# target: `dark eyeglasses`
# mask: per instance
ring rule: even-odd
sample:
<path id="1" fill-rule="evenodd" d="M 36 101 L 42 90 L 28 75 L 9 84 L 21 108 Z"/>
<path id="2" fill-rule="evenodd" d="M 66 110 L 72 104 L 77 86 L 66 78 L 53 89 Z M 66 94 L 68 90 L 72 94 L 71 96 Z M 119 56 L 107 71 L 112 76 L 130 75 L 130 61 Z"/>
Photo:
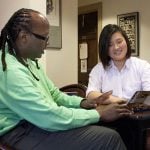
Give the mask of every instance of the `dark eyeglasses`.
<path id="1" fill-rule="evenodd" d="M 43 40 L 47 42 L 49 38 L 49 36 L 45 37 L 41 35 L 31 32 L 30 33 L 32 34 L 37 38 L 41 40 Z"/>

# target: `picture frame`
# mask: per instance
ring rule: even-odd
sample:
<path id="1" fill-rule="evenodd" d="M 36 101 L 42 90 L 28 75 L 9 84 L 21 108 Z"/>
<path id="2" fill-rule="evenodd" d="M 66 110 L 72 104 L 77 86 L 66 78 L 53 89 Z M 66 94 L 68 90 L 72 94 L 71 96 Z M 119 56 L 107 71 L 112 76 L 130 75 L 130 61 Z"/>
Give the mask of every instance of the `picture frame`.
<path id="1" fill-rule="evenodd" d="M 117 15 L 117 23 L 126 33 L 129 39 L 129 40 L 131 47 L 132 52 L 132 56 L 139 56 L 139 12 L 134 12 L 130 13 Z"/>
<path id="2" fill-rule="evenodd" d="M 50 25 L 49 36 L 49 38 L 47 48 L 49 48 L 58 49 L 58 50 L 62 48 L 62 32 L 61 15 L 61 0 L 46 0 L 46 15 Z"/>

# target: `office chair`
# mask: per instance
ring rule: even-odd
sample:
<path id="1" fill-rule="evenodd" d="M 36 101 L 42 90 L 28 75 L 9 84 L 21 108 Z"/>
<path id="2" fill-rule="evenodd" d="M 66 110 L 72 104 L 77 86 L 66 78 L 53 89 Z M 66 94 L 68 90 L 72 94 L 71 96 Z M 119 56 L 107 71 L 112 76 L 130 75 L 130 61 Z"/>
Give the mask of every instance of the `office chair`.
<path id="1" fill-rule="evenodd" d="M 5 144 L 2 144 L 0 141 L 0 150 L 15 150 L 9 146 Z"/>
<path id="2" fill-rule="evenodd" d="M 84 98 L 85 96 L 86 98 L 86 93 L 87 87 L 85 85 L 78 83 L 74 83 L 76 84 L 72 84 L 66 85 L 60 88 L 60 91 L 62 91 L 68 94 L 69 95 L 76 95 Z"/>

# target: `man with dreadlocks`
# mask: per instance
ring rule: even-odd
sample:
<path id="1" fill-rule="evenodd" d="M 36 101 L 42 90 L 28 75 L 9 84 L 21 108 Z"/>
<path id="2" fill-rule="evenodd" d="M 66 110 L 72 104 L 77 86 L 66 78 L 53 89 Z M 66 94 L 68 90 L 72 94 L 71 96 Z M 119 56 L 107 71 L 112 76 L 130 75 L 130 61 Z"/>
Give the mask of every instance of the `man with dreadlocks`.
<path id="1" fill-rule="evenodd" d="M 75 96 L 69 96 L 59 90 L 48 78 L 45 74 L 40 65 L 38 65 L 37 60 L 43 54 L 47 44 L 49 32 L 49 24 L 45 16 L 35 10 L 23 8 L 14 13 L 2 30 L 0 38 L 0 54 L 1 58 L 0 67 L 0 138 L 1 142 L 8 144 L 15 149 L 20 150 L 63 150 L 94 150 L 106 149 L 109 150 L 122 150 L 126 149 L 122 140 L 117 132 L 111 129 L 96 125 L 90 125 L 99 122 L 99 120 L 110 121 L 117 119 L 124 116 L 129 116 L 130 112 L 122 102 L 113 104 L 109 102 L 108 98 L 111 92 L 106 93 L 94 100 L 85 99 Z M 103 105 L 103 109 L 101 109 L 101 105 Z"/>

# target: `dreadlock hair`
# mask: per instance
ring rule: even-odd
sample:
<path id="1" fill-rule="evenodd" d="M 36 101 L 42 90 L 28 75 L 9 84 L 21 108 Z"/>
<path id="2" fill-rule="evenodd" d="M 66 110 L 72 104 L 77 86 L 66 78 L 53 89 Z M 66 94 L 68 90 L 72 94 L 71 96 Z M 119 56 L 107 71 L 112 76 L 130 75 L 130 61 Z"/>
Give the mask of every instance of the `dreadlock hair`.
<path id="1" fill-rule="evenodd" d="M 24 8 L 20 9 L 13 14 L 7 23 L 1 31 L 0 40 L 0 50 L 2 50 L 1 60 L 2 62 L 3 71 L 5 71 L 7 69 L 7 65 L 5 59 L 5 49 L 6 43 L 8 47 L 8 51 L 11 55 L 15 56 L 18 61 L 22 64 L 27 67 L 33 76 L 36 80 L 39 80 L 31 71 L 28 66 L 28 63 L 27 65 L 21 56 L 20 57 L 19 51 L 15 43 L 16 40 L 18 36 L 20 31 L 23 30 L 30 32 L 30 29 L 32 25 L 32 20 L 31 13 L 33 12 L 38 13 L 40 12 L 31 9 L 27 9 Z M 35 61 L 37 68 L 38 70 L 39 68 L 38 63 L 36 59 Z"/>

